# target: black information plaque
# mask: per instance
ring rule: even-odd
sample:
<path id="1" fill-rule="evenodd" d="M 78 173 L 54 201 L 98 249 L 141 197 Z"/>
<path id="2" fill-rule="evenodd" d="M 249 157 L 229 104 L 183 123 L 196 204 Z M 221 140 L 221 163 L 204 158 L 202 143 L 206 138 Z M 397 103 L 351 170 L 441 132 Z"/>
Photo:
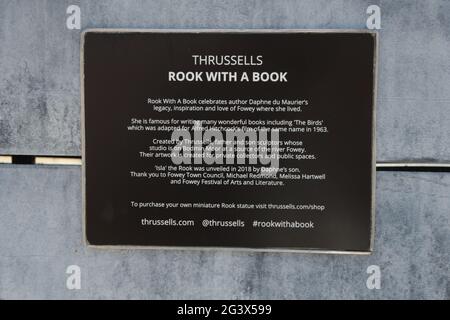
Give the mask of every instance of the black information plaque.
<path id="1" fill-rule="evenodd" d="M 81 65 L 83 146 L 83 208 L 86 243 L 93 246 L 208 248 L 232 248 L 282 251 L 286 250 L 343 253 L 368 253 L 372 251 L 375 176 L 374 131 L 377 36 L 373 32 L 344 30 L 109 30 L 86 30 L 82 37 Z"/>

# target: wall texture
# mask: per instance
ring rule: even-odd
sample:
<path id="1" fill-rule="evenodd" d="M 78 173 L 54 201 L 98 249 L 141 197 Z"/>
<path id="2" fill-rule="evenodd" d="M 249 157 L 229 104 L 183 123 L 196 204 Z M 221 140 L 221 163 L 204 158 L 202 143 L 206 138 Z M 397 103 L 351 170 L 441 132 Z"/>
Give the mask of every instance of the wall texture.
<path id="1" fill-rule="evenodd" d="M 450 226 L 450 173 L 379 172 L 377 176 L 377 201 L 375 251 L 371 256 L 351 256 L 267 253 L 247 253 L 232 251 L 139 251 L 86 249 L 81 240 L 80 167 L 0 165 L 0 298 L 284 298 L 450 298 L 449 270 Z M 66 28 L 66 8 L 73 3 L 81 8 L 81 29 L 98 27 L 119 28 L 366 28 L 366 8 L 372 4 L 380 5 L 381 12 L 377 120 L 377 161 L 405 161 L 450 162 L 450 1 L 357 1 L 353 0 L 261 1 L 103 1 L 0 0 L 0 154 L 59 155 L 80 156 L 79 31 Z M 80 265 L 82 272 L 82 290 L 66 290 L 66 267 L 72 264 Z M 382 289 L 368 291 L 366 267 L 377 264 L 382 270 Z"/>
<path id="2" fill-rule="evenodd" d="M 450 299 L 449 269 L 450 253 L 450 175 L 441 173 L 379 172 L 377 178 L 376 232 L 374 254 L 367 256 L 279 253 L 253 253 L 233 251 L 111 250 L 87 249 L 82 242 L 80 175 L 80 167 L 8 165 L 0 167 L 0 180 L 4 188 L 0 194 L 2 221 L 0 225 L 0 298 L 119 298 L 123 299 L 154 298 L 217 298 L 292 299 L 345 298 Z M 82 271 L 82 290 L 66 290 L 66 267 L 73 264 L 80 266 Z M 378 265 L 382 271 L 382 290 L 368 290 L 366 286 L 366 268 L 370 265 Z"/>
<path id="3" fill-rule="evenodd" d="M 64 155 L 80 155 L 79 45 L 80 41 L 80 30 L 67 30 L 66 25 L 66 9 L 71 4 L 77 4 L 81 9 L 82 29 L 98 27 L 113 28 L 359 28 L 366 29 L 366 9 L 371 4 L 379 4 L 382 12 L 380 36 L 377 139 L 377 161 L 426 160 L 441 161 L 450 159 L 450 145 L 446 139 L 450 134 L 450 114 L 446 109 L 450 102 L 450 1 L 354 1 L 345 0 L 269 1 L 78 1 L 27 0 L 9 1 L 1 0 L 0 5 L 0 93 L 2 99 L 0 113 L 0 153 Z"/>

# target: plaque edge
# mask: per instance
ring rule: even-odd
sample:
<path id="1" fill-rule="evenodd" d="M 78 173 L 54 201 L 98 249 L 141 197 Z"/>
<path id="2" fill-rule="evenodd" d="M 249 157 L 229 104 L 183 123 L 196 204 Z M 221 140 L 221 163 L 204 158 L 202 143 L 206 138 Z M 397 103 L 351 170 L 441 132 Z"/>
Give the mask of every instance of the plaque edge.
<path id="1" fill-rule="evenodd" d="M 82 226 L 83 242 L 87 248 L 106 250 L 110 249 L 117 250 L 173 250 L 218 251 L 269 252 L 291 253 L 353 255 L 371 255 L 374 251 L 375 229 L 376 185 L 376 116 L 378 77 L 379 32 L 366 29 L 209 29 L 184 29 L 124 28 L 87 28 L 81 31 L 80 52 L 80 108 L 82 155 Z M 367 34 L 372 35 L 374 41 L 373 54 L 373 77 L 372 100 L 372 132 L 371 147 L 372 151 L 371 168 L 371 193 L 370 232 L 369 245 L 368 249 L 363 251 L 318 249 L 311 249 L 303 248 L 299 249 L 283 248 L 223 247 L 185 246 L 163 246 L 141 245 L 105 245 L 91 244 L 88 239 L 87 235 L 86 212 L 86 177 L 85 126 L 84 63 L 84 57 L 85 39 L 88 33 L 204 33 L 235 33 L 239 34 L 290 33 L 344 33 Z"/>

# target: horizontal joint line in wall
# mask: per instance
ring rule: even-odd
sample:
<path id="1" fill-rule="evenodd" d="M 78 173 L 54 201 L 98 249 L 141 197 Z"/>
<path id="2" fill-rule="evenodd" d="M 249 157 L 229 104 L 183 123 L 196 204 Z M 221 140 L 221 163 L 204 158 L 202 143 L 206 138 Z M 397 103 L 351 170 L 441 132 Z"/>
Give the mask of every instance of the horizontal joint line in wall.
<path id="1" fill-rule="evenodd" d="M 21 155 L 0 155 L 0 164 L 25 164 L 48 165 L 82 165 L 82 157 L 60 156 L 43 156 Z M 419 171 L 450 172 L 450 162 L 377 162 L 376 165 L 377 171 Z"/>
<path id="2" fill-rule="evenodd" d="M 376 165 L 377 168 L 398 167 L 449 167 L 450 169 L 450 162 L 444 162 L 446 163 L 440 162 L 427 162 L 429 163 L 423 162 L 377 162 Z"/>

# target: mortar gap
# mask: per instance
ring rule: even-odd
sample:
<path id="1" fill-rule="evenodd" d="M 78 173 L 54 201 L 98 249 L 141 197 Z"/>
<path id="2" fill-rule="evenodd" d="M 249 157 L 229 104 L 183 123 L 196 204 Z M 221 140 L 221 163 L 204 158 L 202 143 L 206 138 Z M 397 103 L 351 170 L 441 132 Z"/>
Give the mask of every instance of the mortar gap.
<path id="1" fill-rule="evenodd" d="M 12 158 L 12 164 L 35 164 L 35 157 L 30 155 L 13 155 Z"/>
<path id="2" fill-rule="evenodd" d="M 393 166 L 391 167 L 377 167 L 376 170 L 381 172 L 385 171 L 404 172 L 450 172 L 450 167 L 446 166 L 432 166 L 434 167 L 426 166 L 422 166 L 424 167 L 418 166 Z"/>

